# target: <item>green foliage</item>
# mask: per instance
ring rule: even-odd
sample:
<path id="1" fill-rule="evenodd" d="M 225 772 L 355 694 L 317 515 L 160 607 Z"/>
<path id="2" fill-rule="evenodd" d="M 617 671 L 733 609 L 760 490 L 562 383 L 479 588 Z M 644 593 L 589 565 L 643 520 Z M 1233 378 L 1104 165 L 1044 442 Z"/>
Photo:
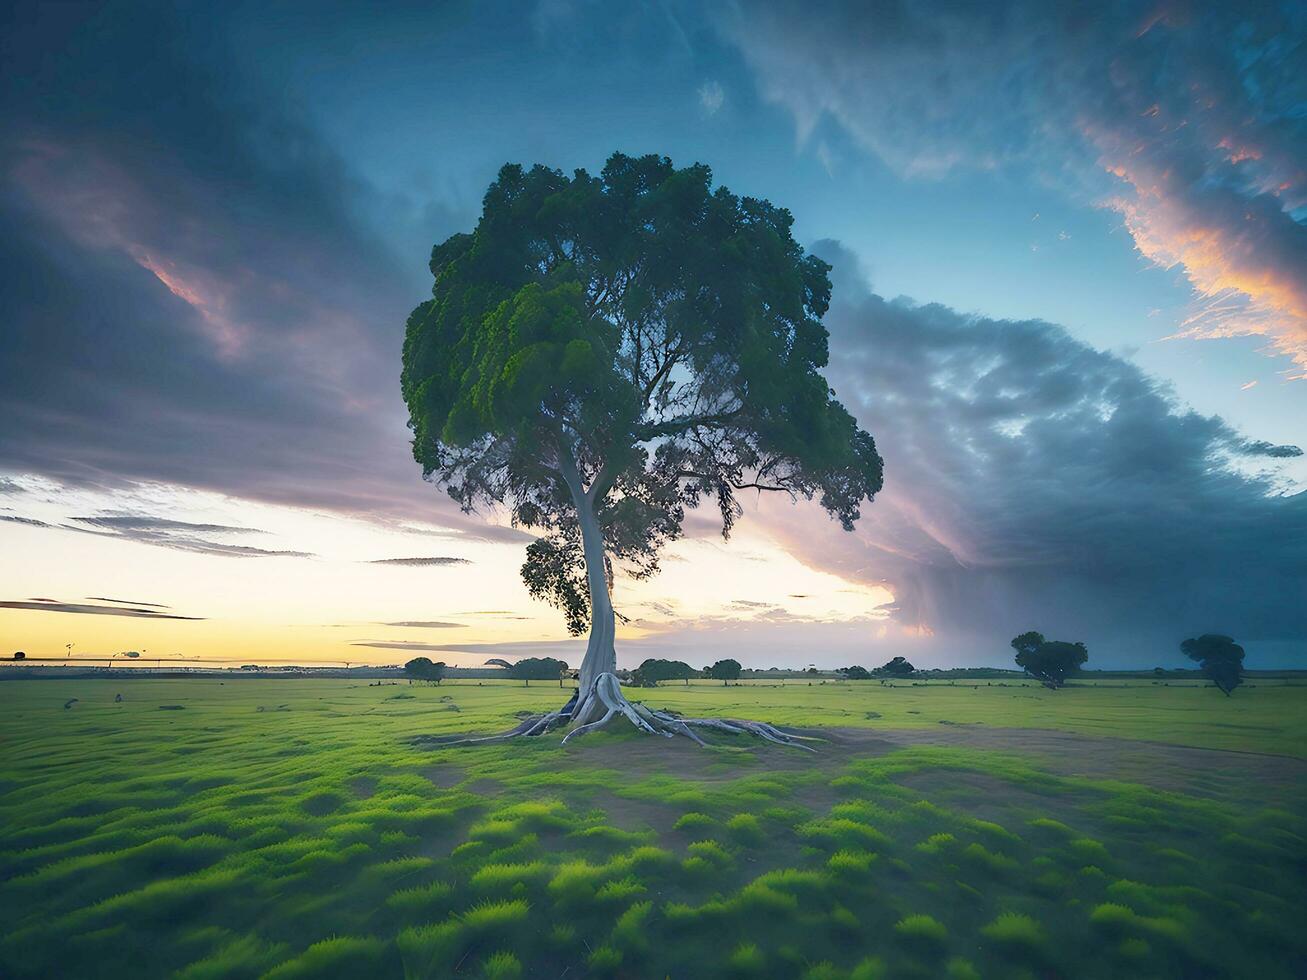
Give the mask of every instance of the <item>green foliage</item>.
<path id="1" fill-rule="evenodd" d="M 1189 658 L 1200 663 L 1203 671 L 1223 693 L 1229 696 L 1242 682 L 1242 666 L 1245 656 L 1244 650 L 1230 637 L 1217 634 L 1205 634 L 1196 638 L 1187 639 L 1181 643 L 1180 650 Z"/>
<path id="2" fill-rule="evenodd" d="M 900 919 L 894 926 L 895 932 L 907 942 L 928 947 L 944 946 L 948 938 L 948 930 L 944 925 L 928 914 L 913 914 Z"/>
<path id="3" fill-rule="evenodd" d="M 1045 937 L 1043 930 L 1033 919 L 1026 915 L 1014 912 L 1005 912 L 981 929 L 981 934 L 991 942 L 1007 950 L 1028 953 L 1039 951 L 1044 945 Z"/>
<path id="4" fill-rule="evenodd" d="M 557 693 L 504 680 L 479 686 L 455 680 L 462 718 L 440 713 L 442 691 L 415 686 L 408 701 L 354 681 L 218 682 L 195 680 L 8 682 L 0 686 L 0 915 L 0 974 L 20 980 L 51 976 L 257 977 L 269 973 L 327 976 L 718 976 L 947 977 L 1059 975 L 1103 980 L 1119 976 L 1293 976 L 1307 949 L 1298 921 L 1307 893 L 1300 871 L 1307 797 L 1282 755 L 1304 755 L 1303 688 L 1258 685 L 1228 706 L 1239 727 L 1212 726 L 1207 684 L 1081 686 L 1074 714 L 1040 687 L 856 686 L 673 685 L 648 691 L 650 703 L 686 711 L 790 719 L 837 713 L 870 731 L 891 725 L 900 741 L 936 733 L 937 717 L 1003 721 L 1008 749 L 923 746 L 803 754 L 720 743 L 647 765 L 625 754 L 621 738 L 585 744 L 586 766 L 557 742 L 467 750 L 413 746 L 412 733 L 496 726 L 520 710 L 556 704 Z M 1023 744 L 1017 726 L 1266 752 L 1258 770 L 1242 764 L 1214 779 L 1185 752 L 1095 737 L 1085 742 L 1111 779 L 1083 777 L 1084 753 L 1058 754 L 1037 731 Z M 186 703 L 189 711 L 168 716 L 155 703 Z M 71 719 L 61 706 L 72 695 L 84 711 Z M 286 712 L 256 712 L 260 704 L 288 704 Z M 883 717 L 864 721 L 869 697 Z"/>
<path id="5" fill-rule="evenodd" d="M 1088 660 L 1088 653 L 1083 643 L 1045 640 L 1038 632 L 1031 631 L 1015 637 L 1010 643 L 1016 651 L 1015 663 L 1051 690 L 1062 687 L 1067 677 L 1077 671 Z"/>
<path id="6" fill-rule="evenodd" d="M 896 656 L 880 667 L 876 669 L 875 674 L 883 676 L 897 677 L 911 676 L 915 671 L 915 667 L 902 656 Z"/>
<path id="7" fill-rule="evenodd" d="M 641 687 L 656 687 L 659 682 L 665 680 L 687 680 L 695 675 L 694 669 L 684 662 L 659 659 L 646 659 L 632 672 L 631 679 L 632 686 Z"/>
<path id="8" fill-rule="evenodd" d="M 510 677 L 522 680 L 528 684 L 530 680 L 553 680 L 558 681 L 568 668 L 567 664 L 563 661 L 548 657 L 541 658 L 523 658 L 512 665 L 507 672 Z"/>
<path id="9" fill-rule="evenodd" d="M 427 681 L 439 685 L 445 674 L 446 666 L 445 662 L 434 662 L 426 657 L 418 657 L 408 661 L 404 666 L 405 672 L 412 679 Z"/>
<path id="10" fill-rule="evenodd" d="M 871 678 L 873 674 L 865 668 L 857 665 L 853 665 L 845 668 L 840 668 L 837 672 L 844 676 L 845 679 L 852 680 L 866 680 Z"/>
<path id="11" fill-rule="evenodd" d="M 681 535 L 685 509 L 712 498 L 728 534 L 739 512 L 735 496 L 742 489 L 774 489 L 819 501 L 847 529 L 882 484 L 882 464 L 872 439 L 836 400 L 821 373 L 828 356 L 824 316 L 830 297 L 829 267 L 794 242 L 791 214 L 771 203 L 712 187 L 711 170 L 699 164 L 677 170 L 666 157 L 614 154 L 599 175 L 506 165 L 488 189 L 475 231 L 453 236 L 432 251 L 433 296 L 409 315 L 400 388 L 409 411 L 415 460 L 466 509 L 480 502 L 509 503 L 513 522 L 545 532 L 529 549 L 523 576 L 531 594 L 562 607 L 570 630 L 580 632 L 590 616 L 577 507 L 595 512 L 609 557 L 620 559 L 638 575 L 654 574 L 661 546 Z"/>
<path id="12" fill-rule="evenodd" d="M 718 661 L 703 671 L 705 678 L 722 680 L 724 684 L 728 681 L 738 679 L 742 671 L 742 665 L 734 659 L 728 658 Z"/>

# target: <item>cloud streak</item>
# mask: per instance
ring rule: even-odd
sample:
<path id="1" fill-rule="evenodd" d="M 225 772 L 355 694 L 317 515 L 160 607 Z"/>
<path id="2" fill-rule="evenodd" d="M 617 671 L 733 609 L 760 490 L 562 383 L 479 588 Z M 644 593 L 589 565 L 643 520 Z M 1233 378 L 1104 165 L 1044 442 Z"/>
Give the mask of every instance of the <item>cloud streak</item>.
<path id="1" fill-rule="evenodd" d="M 274 557 L 311 558 L 312 554 L 300 551 L 262 548 L 212 539 L 216 536 L 265 533 L 257 529 L 192 522 L 142 515 L 102 515 L 71 518 L 80 525 L 60 525 L 65 529 L 114 538 L 191 553 L 234 558 L 270 558 Z"/>
<path id="2" fill-rule="evenodd" d="M 25 601 L 19 600 L 10 600 L 0 601 L 0 608 L 31 611 L 71 614 L 112 616 L 147 619 L 201 621 L 203 617 L 187 616 L 178 614 L 161 612 L 156 608 L 146 608 L 134 606 L 108 605 L 63 602 L 51 599 L 34 599 Z"/>
<path id="3" fill-rule="evenodd" d="M 436 556 L 434 557 L 418 557 L 379 559 L 370 561 L 369 564 L 403 567 L 440 567 L 469 564 L 471 563 L 468 559 L 444 556 Z"/>

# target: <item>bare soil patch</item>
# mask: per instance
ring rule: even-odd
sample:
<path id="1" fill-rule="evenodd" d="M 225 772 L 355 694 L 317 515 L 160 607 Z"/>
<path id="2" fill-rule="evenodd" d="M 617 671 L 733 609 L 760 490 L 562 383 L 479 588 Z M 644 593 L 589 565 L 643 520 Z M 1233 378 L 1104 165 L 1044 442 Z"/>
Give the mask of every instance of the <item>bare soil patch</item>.
<path id="1" fill-rule="evenodd" d="M 420 774 L 434 784 L 437 788 L 444 789 L 451 788 L 466 780 L 466 773 L 459 767 L 448 764 L 439 764 L 419 769 Z"/>

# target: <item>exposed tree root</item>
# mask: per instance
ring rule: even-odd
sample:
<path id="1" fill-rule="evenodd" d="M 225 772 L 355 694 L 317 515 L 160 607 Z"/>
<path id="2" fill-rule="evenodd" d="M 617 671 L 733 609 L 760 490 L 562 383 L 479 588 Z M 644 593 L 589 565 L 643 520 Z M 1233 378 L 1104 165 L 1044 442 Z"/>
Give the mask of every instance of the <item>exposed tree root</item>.
<path id="1" fill-rule="evenodd" d="M 448 746 L 498 743 L 521 737 L 536 737 L 563 726 L 571 726 L 561 743 L 603 728 L 619 718 L 626 718 L 638 731 L 669 738 L 681 735 L 702 746 L 707 745 L 694 729 L 712 729 L 733 734 L 749 734 L 769 742 L 815 752 L 813 748 L 803 743 L 808 737 L 785 732 L 767 723 L 747 720 L 711 718 L 681 718 L 671 713 L 650 708 L 640 703 L 628 701 L 621 691 L 617 677 L 611 673 L 601 673 L 583 698 L 579 692 L 560 710 L 526 718 L 512 729 L 493 735 L 474 737 L 453 736 L 449 737 L 429 736 L 422 739 L 425 744 Z"/>

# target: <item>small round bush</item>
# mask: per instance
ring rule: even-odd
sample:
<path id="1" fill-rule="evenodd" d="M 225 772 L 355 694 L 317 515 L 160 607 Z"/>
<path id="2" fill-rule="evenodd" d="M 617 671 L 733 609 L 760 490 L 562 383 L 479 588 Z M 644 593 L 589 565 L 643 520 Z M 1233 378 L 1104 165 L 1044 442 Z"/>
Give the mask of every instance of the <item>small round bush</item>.
<path id="1" fill-rule="evenodd" d="M 948 934 L 947 928 L 937 920 L 927 914 L 917 914 L 903 917 L 894 927 L 897 934 L 905 940 L 917 945 L 928 946 L 940 946 L 947 942 Z"/>

